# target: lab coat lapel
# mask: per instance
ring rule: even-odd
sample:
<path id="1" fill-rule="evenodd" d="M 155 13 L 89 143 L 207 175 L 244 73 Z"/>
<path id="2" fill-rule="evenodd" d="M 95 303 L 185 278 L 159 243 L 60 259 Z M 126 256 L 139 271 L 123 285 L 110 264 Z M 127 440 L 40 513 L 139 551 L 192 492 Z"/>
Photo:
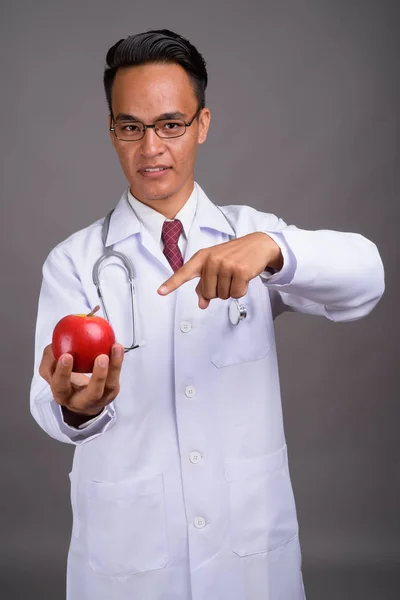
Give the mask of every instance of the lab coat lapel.
<path id="1" fill-rule="evenodd" d="M 189 261 L 198 250 L 228 241 L 235 237 L 235 233 L 231 226 L 224 215 L 218 207 L 210 201 L 200 186 L 196 184 L 198 191 L 198 196 L 196 213 L 189 233 L 186 251 L 184 259 L 185 263 Z"/>
<path id="2" fill-rule="evenodd" d="M 129 203 L 128 196 L 128 189 L 126 189 L 122 196 L 113 213 L 110 220 L 109 230 L 106 239 L 106 246 L 117 244 L 132 235 L 138 234 L 142 247 L 154 258 L 164 266 L 168 273 L 172 273 L 172 269 L 167 260 L 160 247 L 139 220 Z"/>
<path id="3" fill-rule="evenodd" d="M 165 267 L 168 272 L 172 274 L 173 271 L 159 244 L 157 244 L 155 240 L 143 225 L 141 225 L 141 229 L 140 238 L 142 246 L 157 260 Z"/>

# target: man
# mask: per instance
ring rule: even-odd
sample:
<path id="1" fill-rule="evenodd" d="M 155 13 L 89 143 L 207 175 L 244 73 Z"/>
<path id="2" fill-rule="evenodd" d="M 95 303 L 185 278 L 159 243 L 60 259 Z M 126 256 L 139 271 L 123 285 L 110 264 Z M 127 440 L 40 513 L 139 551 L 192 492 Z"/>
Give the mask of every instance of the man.
<path id="1" fill-rule="evenodd" d="M 296 510 L 289 474 L 281 407 L 273 319 L 286 309 L 324 316 L 334 321 L 350 321 L 367 315 L 379 301 L 384 289 L 383 266 L 375 245 L 360 235 L 330 231 L 306 231 L 285 224 L 281 219 L 245 206 L 216 207 L 193 180 L 197 145 L 205 142 L 210 123 L 210 111 L 205 107 L 206 69 L 201 55 L 188 41 L 167 30 L 137 34 L 115 44 L 108 53 L 104 80 L 109 109 L 109 133 L 129 185 L 108 221 L 101 220 L 69 237 L 51 252 L 44 265 L 37 324 L 35 370 L 31 393 L 31 411 L 38 424 L 55 439 L 76 445 L 70 480 L 74 522 L 68 559 L 67 598 L 71 600 L 298 600 L 304 599 Z M 73 372 L 73 356 L 64 353 L 56 364 L 51 347 L 52 330 L 65 314 L 89 312 L 99 300 L 91 270 L 104 251 L 112 249 L 131 259 L 134 268 L 135 316 L 133 327 L 129 283 L 120 256 L 109 255 L 100 271 L 100 282 L 118 341 L 110 354 L 97 357 L 91 378 Z M 124 355 L 122 344 L 135 347 Z"/>

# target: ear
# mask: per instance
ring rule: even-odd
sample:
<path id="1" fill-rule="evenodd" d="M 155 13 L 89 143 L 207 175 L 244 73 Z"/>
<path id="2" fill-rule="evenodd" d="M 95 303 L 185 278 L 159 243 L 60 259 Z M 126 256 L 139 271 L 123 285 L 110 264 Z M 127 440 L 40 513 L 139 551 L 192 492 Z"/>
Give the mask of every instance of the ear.
<path id="1" fill-rule="evenodd" d="M 201 112 L 199 117 L 198 140 L 198 144 L 203 144 L 206 140 L 210 124 L 211 115 L 209 108 L 204 108 Z"/>

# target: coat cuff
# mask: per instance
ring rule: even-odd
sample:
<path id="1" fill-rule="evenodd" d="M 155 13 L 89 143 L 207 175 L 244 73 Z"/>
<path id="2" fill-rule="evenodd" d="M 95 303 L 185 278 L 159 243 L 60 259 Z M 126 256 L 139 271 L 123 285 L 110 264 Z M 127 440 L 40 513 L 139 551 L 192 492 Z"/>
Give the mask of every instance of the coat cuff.
<path id="1" fill-rule="evenodd" d="M 75 443 L 86 441 L 89 439 L 93 439 L 108 430 L 116 419 L 116 413 L 112 402 L 106 406 L 100 414 L 76 428 L 69 425 L 64 421 L 61 407 L 53 398 L 51 401 L 51 407 L 54 415 L 62 432 Z"/>
<path id="2" fill-rule="evenodd" d="M 283 266 L 280 270 L 273 273 L 264 270 L 260 275 L 261 278 L 265 284 L 274 284 L 284 285 L 288 284 L 292 281 L 296 271 L 297 263 L 295 256 L 282 233 L 264 231 L 264 233 L 274 240 L 281 250 L 283 258 Z"/>

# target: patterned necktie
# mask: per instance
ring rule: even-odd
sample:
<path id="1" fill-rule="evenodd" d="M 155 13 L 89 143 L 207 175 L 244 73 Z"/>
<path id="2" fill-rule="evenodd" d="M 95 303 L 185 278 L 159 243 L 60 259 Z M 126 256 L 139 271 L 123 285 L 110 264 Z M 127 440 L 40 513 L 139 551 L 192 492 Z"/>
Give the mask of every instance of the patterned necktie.
<path id="1" fill-rule="evenodd" d="M 183 258 L 178 245 L 178 241 L 183 228 L 182 223 L 176 219 L 173 221 L 165 221 L 162 230 L 162 239 L 164 243 L 164 248 L 163 252 L 172 268 L 174 272 L 183 265 Z"/>

